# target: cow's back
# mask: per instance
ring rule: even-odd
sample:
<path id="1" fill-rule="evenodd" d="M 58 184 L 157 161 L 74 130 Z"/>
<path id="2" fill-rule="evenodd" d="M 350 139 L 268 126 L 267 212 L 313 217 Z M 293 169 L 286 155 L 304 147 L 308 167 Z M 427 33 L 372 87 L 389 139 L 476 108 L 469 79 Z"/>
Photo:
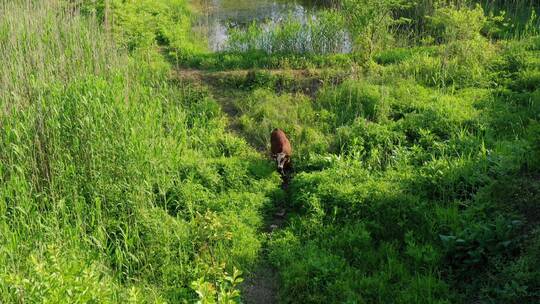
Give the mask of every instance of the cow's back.
<path id="1" fill-rule="evenodd" d="M 288 156 L 292 156 L 292 149 L 289 141 L 285 133 L 280 129 L 274 129 L 272 133 L 271 134 L 271 150 L 272 154 L 284 153 Z"/>

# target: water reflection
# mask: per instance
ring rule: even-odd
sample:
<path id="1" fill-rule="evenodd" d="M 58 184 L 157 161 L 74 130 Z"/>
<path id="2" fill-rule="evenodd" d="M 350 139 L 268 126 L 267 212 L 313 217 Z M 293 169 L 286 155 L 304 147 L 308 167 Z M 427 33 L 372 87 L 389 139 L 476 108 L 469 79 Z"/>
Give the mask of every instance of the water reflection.
<path id="1" fill-rule="evenodd" d="M 211 51 L 220 51 L 225 48 L 228 36 L 228 29 L 234 27 L 245 27 L 254 21 L 270 25 L 279 23 L 285 18 L 292 14 L 294 19 L 304 22 L 313 17 L 317 9 L 317 7 L 290 1 L 264 0 L 198 0 L 194 2 L 200 14 L 194 24 L 194 28 L 197 33 L 208 40 L 208 46 Z"/>

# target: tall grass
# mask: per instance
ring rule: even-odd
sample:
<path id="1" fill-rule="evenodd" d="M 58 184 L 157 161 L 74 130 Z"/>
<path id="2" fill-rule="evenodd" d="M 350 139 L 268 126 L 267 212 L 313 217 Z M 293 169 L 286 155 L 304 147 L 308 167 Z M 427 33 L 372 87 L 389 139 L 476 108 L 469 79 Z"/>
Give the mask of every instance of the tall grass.
<path id="1" fill-rule="evenodd" d="M 111 74 L 111 69 L 125 65 L 125 57 L 119 56 L 110 38 L 103 31 L 95 30 L 101 27 L 95 18 L 84 18 L 73 12 L 68 11 L 66 6 L 62 2 L 56 1 L 32 2 L 18 1 L 2 1 L 0 9 L 2 13 L 2 26 L 0 31 L 2 59 L 1 78 L 2 91 L 0 96 L 4 105 L 29 104 L 37 97 L 39 91 L 48 84 L 63 82 L 67 83 L 86 75 L 106 76 Z"/>
<path id="2" fill-rule="evenodd" d="M 344 28 L 344 21 L 340 14 L 334 11 L 329 10 L 317 14 L 313 19 L 307 20 L 305 22 L 297 20 L 294 16 L 290 15 L 281 22 L 276 24 L 259 24 L 253 23 L 246 29 L 231 29 L 229 40 L 227 42 L 225 50 L 235 52 L 258 51 L 263 51 L 268 54 L 277 53 L 316 54 L 330 54 L 341 53 L 350 51 L 350 38 Z"/>
<path id="3" fill-rule="evenodd" d="M 0 27 L 0 109 L 0 302 L 12 303 L 35 302 L 97 302 L 102 303 L 133 302 L 174 302 L 198 298 L 191 284 L 195 281 L 218 292 L 233 293 L 224 278 L 236 268 L 246 271 L 256 260 L 261 241 L 256 236 L 262 220 L 261 211 L 269 202 L 279 180 L 267 164 L 245 142 L 225 132 L 226 123 L 216 102 L 203 90 L 180 85 L 168 78 L 169 65 L 151 45 L 144 45 L 128 54 L 106 29 L 92 15 L 84 16 L 63 1 L 2 1 Z"/>
<path id="4" fill-rule="evenodd" d="M 128 58 L 119 55 L 108 37 L 103 33 L 95 20 L 83 18 L 64 9 L 60 1 L 33 2 L 19 1 L 3 1 L 1 5 L 2 12 L 0 46 L 3 55 L 1 59 L 1 82 L 0 99 L 2 110 L 0 115 L 1 129 L 0 153 L 2 161 L 1 169 L 2 241 L 1 300 L 8 302 L 51 300 L 62 301 L 70 290 L 75 290 L 74 299 L 87 297 L 81 292 L 88 288 L 90 297 L 102 301 L 110 301 L 122 296 L 111 272 L 106 269 L 98 251 L 87 251 L 89 244 L 87 237 L 80 241 L 78 236 L 91 226 L 88 215 L 93 214 L 94 221 L 102 219 L 102 209 L 95 200 L 85 202 L 84 197 L 95 184 L 90 181 L 100 167 L 92 166 L 108 155 L 98 156 L 98 147 L 94 138 L 98 130 L 113 129 L 110 118 L 105 116 L 111 106 L 110 99 L 100 105 L 99 100 L 108 94 L 98 90 L 100 84 L 103 89 L 105 81 L 114 81 L 114 75 L 123 75 L 122 63 Z M 90 78 L 96 78 L 95 90 L 83 90 L 84 85 L 90 85 Z M 76 274 L 81 271 L 87 272 L 83 281 Z M 96 112 L 85 118 L 81 113 Z M 89 101 L 95 93 L 94 107 Z M 72 283 L 60 285 L 62 279 Z M 69 264 L 69 260 L 83 260 Z M 120 143 L 109 137 L 110 142 Z M 80 85 L 80 94 L 75 88 Z M 108 190 L 102 189 L 102 195 Z"/>

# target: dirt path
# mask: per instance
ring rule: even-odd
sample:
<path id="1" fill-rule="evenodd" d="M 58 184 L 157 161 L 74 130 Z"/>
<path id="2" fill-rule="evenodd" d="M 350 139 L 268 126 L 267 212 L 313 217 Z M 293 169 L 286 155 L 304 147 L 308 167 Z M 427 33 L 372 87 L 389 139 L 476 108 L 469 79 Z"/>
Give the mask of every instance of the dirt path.
<path id="1" fill-rule="evenodd" d="M 252 274 L 247 277 L 242 287 L 243 300 L 248 304 L 271 304 L 278 303 L 279 287 L 279 277 L 276 269 L 272 267 L 268 259 L 268 251 L 265 245 L 263 245 L 261 257 L 261 261 Z M 268 240 L 272 233 L 276 232 L 285 227 L 287 223 L 286 217 L 287 213 L 286 206 L 286 202 L 280 202 L 275 207 L 270 218 L 267 219 L 265 225 L 265 236 Z M 285 190 L 288 187 L 289 179 L 282 184 L 282 186 Z"/>
<path id="2" fill-rule="evenodd" d="M 278 303 L 278 276 L 276 271 L 267 262 L 260 266 L 259 266 L 250 277 L 247 277 L 242 288 L 243 299 L 246 304 L 271 304 Z"/>
<path id="3" fill-rule="evenodd" d="M 252 273 L 246 275 L 244 283 L 240 287 L 243 297 L 243 302 L 249 304 L 271 304 L 278 303 L 279 285 L 279 279 L 277 271 L 270 263 L 267 256 L 266 240 L 275 232 L 283 228 L 286 224 L 286 202 L 278 202 L 268 214 L 265 222 L 264 231 L 261 232 L 261 236 L 265 238 L 261 252 L 260 261 Z M 207 87 L 210 91 L 214 99 L 218 102 L 229 121 L 229 131 L 237 135 L 245 138 L 238 123 L 239 113 L 235 104 L 236 101 L 250 93 L 233 86 L 228 86 L 223 84 L 222 80 L 239 79 L 245 78 L 249 72 L 248 70 L 216 72 L 210 72 L 198 70 L 176 70 L 177 78 L 182 82 L 186 82 Z M 298 71 L 272 71 L 272 73 L 293 73 L 299 77 L 306 72 Z M 288 186 L 288 180 L 282 185 L 285 190 Z M 253 147 L 260 151 L 265 149 L 265 147 Z"/>

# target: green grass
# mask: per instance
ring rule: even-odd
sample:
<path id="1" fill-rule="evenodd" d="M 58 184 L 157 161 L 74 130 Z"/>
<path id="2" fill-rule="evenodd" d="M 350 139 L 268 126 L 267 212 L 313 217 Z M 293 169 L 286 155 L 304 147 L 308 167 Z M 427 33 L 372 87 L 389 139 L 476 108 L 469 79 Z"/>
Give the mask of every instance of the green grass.
<path id="1" fill-rule="evenodd" d="M 203 53 L 194 55 L 179 62 L 179 64 L 186 67 L 214 71 L 245 69 L 295 69 L 328 68 L 333 67 L 340 68 L 346 68 L 356 64 L 357 61 L 353 55 L 349 54 L 320 55 L 316 54 L 304 54 L 278 53 L 269 54 L 260 50 L 252 50 L 244 52 L 233 52 Z"/>
<path id="2" fill-rule="evenodd" d="M 201 279 L 224 293 L 227 287 L 219 282 L 235 268 L 245 271 L 256 262 L 262 241 L 257 232 L 262 224 L 263 211 L 275 195 L 279 179 L 268 163 L 242 140 L 227 133 L 225 121 L 218 105 L 206 91 L 178 85 L 168 79 L 169 64 L 157 53 L 143 46 L 129 54 L 122 52 L 96 20 L 64 11 L 59 1 L 48 1 L 41 3 L 2 3 L 3 17 L 0 26 L 1 69 L 0 190 L 0 301 L 8 303 L 31 302 L 135 302 L 174 302 L 198 298 L 190 283 Z"/>
<path id="3" fill-rule="evenodd" d="M 281 303 L 536 303 L 540 297 L 539 267 L 540 131 L 540 38 L 532 32 L 494 38 L 485 32 L 483 10 L 446 7 L 440 11 L 424 10 L 435 17 L 418 19 L 426 25 L 423 43 L 398 49 L 400 31 L 380 33 L 397 39 L 388 46 L 375 45 L 371 57 L 361 53 L 331 55 L 284 50 L 268 55 L 264 49 L 207 54 L 189 31 L 191 17 L 185 0 L 95 2 L 76 7 L 61 0 L 0 2 L 0 204 L 0 302 L 13 303 L 115 303 L 240 302 L 240 271 L 248 276 L 263 257 L 277 270 Z M 295 175 L 286 194 L 270 161 L 253 148 L 268 147 L 268 135 L 274 127 L 284 128 L 293 143 Z M 179 65 L 226 72 L 212 74 L 212 92 L 231 94 L 236 136 L 228 131 L 228 119 L 209 89 L 200 83 L 192 85 L 175 80 L 170 71 Z M 283 228 L 269 235 L 263 233 L 265 215 L 284 199 L 288 213 Z M 280 42 L 298 43 L 292 31 L 279 36 Z M 229 69 L 274 68 L 280 71 L 253 70 L 246 73 Z"/>
<path id="4" fill-rule="evenodd" d="M 538 52 L 532 45 L 537 37 L 501 45 L 471 37 L 472 41 L 452 42 L 439 46 L 437 51 L 425 51 L 400 59 L 381 62 L 384 66 L 375 65 L 361 76 L 338 85 L 325 85 L 312 100 L 302 94 L 280 93 L 257 89 L 238 103 L 244 135 L 262 144 L 271 126 L 281 126 L 290 134 L 295 153 L 296 174 L 291 187 L 289 227 L 272 236 L 270 243 L 270 260 L 280 273 L 282 302 L 337 303 L 445 303 L 466 302 L 473 298 L 485 302 L 522 301 L 533 304 L 538 297 L 535 265 L 538 251 L 529 245 L 536 237 L 537 221 L 531 218 L 540 211 L 532 203 L 538 196 L 539 152 L 536 138 L 540 116 L 536 60 Z M 422 66 L 428 63 L 432 66 L 427 70 Z"/>

